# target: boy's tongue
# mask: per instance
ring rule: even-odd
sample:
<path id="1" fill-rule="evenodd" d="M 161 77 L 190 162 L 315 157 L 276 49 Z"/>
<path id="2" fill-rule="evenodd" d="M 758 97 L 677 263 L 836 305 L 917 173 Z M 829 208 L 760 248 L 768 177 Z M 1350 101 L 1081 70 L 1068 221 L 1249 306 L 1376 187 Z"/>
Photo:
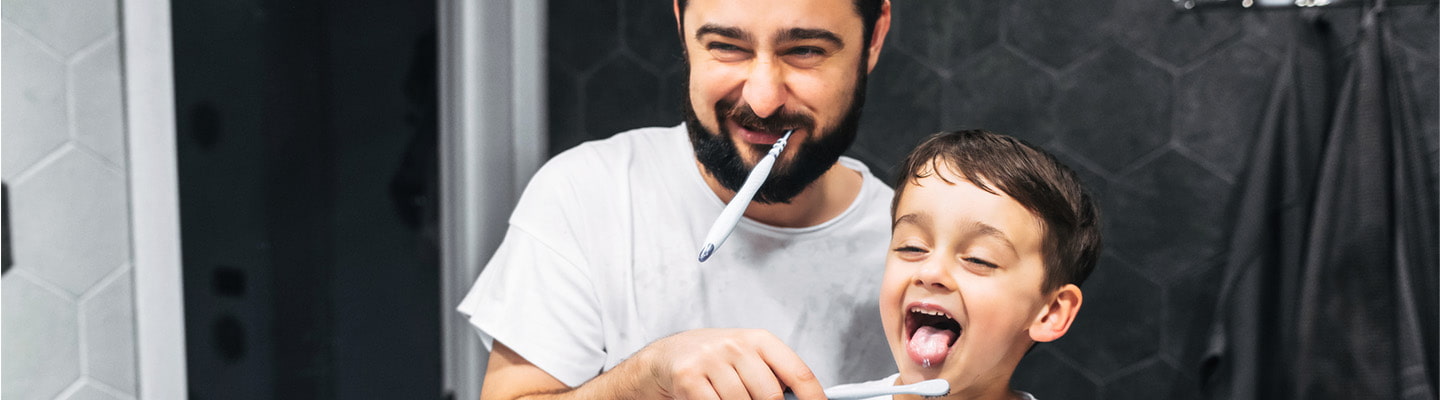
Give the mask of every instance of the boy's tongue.
<path id="1" fill-rule="evenodd" d="M 950 345 L 954 339 L 956 333 L 950 330 L 940 329 L 930 326 L 920 326 L 915 332 L 908 343 L 907 351 L 912 360 L 927 367 L 941 364 L 948 353 Z"/>

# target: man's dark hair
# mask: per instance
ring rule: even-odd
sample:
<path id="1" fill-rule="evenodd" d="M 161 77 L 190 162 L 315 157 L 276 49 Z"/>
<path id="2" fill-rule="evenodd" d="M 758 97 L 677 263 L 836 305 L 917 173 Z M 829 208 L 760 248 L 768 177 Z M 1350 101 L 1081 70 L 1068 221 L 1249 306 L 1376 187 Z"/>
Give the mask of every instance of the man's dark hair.
<path id="1" fill-rule="evenodd" d="M 944 180 L 937 172 L 939 168 L 946 167 L 957 176 L 961 176 L 981 189 L 996 194 L 996 189 L 1013 198 L 1043 221 L 1042 248 L 1046 271 L 1041 292 L 1050 292 L 1068 283 L 1080 285 L 1094 269 L 1101 247 L 1098 208 L 1073 171 L 1050 154 L 1021 140 L 982 129 L 934 133 L 912 151 L 902 165 L 897 181 L 891 209 L 892 220 L 905 189 L 920 179 L 934 174 Z"/>
<path id="2" fill-rule="evenodd" d="M 853 4 L 856 12 L 862 18 L 863 26 L 863 32 L 864 50 L 862 54 L 868 55 L 869 46 L 871 43 L 875 24 L 879 16 L 885 0 L 853 0 Z M 686 0 L 677 0 L 680 17 L 680 24 L 683 26 L 683 17 L 688 1 Z M 682 47 L 686 42 L 684 35 L 683 27 L 680 31 Z"/>

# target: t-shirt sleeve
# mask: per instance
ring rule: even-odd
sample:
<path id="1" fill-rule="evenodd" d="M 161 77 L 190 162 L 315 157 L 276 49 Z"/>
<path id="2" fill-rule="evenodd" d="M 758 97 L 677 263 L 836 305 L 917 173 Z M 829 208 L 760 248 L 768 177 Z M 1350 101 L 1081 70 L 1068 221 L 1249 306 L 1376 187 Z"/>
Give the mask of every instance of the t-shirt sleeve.
<path id="1" fill-rule="evenodd" d="M 606 354 L 604 326 L 597 286 L 591 276 L 585 246 L 594 246 L 595 238 L 584 234 L 593 230 L 588 224 L 600 213 L 586 212 L 598 200 L 589 184 L 595 181 L 592 151 L 571 151 L 558 156 L 542 167 L 532 179 L 510 219 L 505 238 L 458 309 L 477 328 L 486 347 L 493 349 L 493 341 L 498 340 L 531 363 L 568 385 L 577 386 L 599 374 L 605 366 Z"/>
<path id="2" fill-rule="evenodd" d="M 597 375 L 603 368 L 605 360 L 604 338 L 601 319 L 593 285 L 586 273 L 566 260 L 529 233 L 512 226 L 508 231 L 502 244 L 458 308 L 478 331 L 487 349 L 493 349 L 493 341 L 498 340 L 530 362 L 571 387 L 575 387 Z"/>

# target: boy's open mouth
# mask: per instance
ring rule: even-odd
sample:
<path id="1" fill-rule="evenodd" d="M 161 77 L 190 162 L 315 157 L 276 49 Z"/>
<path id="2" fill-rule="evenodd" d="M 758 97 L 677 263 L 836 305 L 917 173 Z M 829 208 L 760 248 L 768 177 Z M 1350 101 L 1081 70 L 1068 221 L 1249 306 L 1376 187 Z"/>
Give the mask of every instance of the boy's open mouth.
<path id="1" fill-rule="evenodd" d="M 906 345 L 907 353 L 913 361 L 927 368 L 942 363 L 963 330 L 959 323 L 947 312 L 939 307 L 926 304 L 911 305 L 906 315 L 905 322 L 906 335 L 909 339 Z"/>

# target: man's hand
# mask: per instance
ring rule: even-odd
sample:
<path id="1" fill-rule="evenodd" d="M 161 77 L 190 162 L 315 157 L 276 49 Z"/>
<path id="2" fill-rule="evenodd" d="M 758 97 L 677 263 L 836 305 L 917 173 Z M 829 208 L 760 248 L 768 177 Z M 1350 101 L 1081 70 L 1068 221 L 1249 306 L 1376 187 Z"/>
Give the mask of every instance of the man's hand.
<path id="1" fill-rule="evenodd" d="M 494 346 L 482 391 L 482 399 L 643 399 L 722 400 L 741 399 L 780 400 L 786 386 L 801 400 L 824 400 L 823 390 L 813 373 L 788 346 L 767 331 L 755 329 L 701 329 L 682 332 L 651 343 L 621 364 L 574 389 L 570 389 L 497 341 Z"/>
<path id="2" fill-rule="evenodd" d="M 791 349 L 771 333 L 756 329 L 699 329 L 680 333 L 657 341 L 638 352 L 635 358 L 647 365 L 662 398 L 691 399 L 748 399 L 781 400 L 786 386 L 801 400 L 824 399 L 823 390 L 813 373 Z"/>

